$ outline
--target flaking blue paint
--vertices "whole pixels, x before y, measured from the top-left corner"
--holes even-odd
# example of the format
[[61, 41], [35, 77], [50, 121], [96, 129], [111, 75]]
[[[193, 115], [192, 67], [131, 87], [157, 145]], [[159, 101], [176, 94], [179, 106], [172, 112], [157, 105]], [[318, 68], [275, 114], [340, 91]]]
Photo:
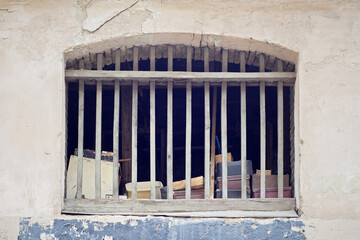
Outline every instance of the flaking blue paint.
[[55, 219], [52, 224], [45, 226], [29, 218], [25, 218], [20, 221], [20, 226], [19, 239], [40, 239], [41, 235], [56, 239], [104, 239], [108, 237], [107, 239], [149, 239], [153, 240], [160, 239], [182, 239], [186, 240], [195, 239], [270, 239], [305, 239], [304, 233], [298, 230], [304, 226], [300, 220], [275, 220], [268, 223], [262, 224], [255, 220], [243, 220], [238, 222], [221, 219], [197, 219], [175, 218], [144, 218], [133, 219], [122, 222], [104, 222], [76, 219]]

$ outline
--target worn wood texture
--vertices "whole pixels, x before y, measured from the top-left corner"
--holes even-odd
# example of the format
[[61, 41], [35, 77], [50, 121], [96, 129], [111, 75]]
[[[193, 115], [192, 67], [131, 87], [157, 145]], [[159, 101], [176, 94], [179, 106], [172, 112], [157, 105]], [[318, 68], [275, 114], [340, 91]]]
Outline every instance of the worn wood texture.
[[63, 213], [80, 214], [118, 214], [129, 213], [133, 214], [138, 213], [150, 213], [173, 212], [216, 211], [227, 211], [230, 209], [233, 211], [289, 211], [294, 210], [295, 202], [294, 198], [284, 198], [282, 199], [211, 199], [207, 200], [203, 199], [199, 200], [176, 200], [172, 201], [156, 200], [136, 200], [138, 201], [115, 199], [102, 199], [98, 200], [90, 199], [65, 199]]
[[[246, 175], [247, 175], [246, 171], [247, 167], [246, 168], [247, 162], [247, 138], [246, 107], [246, 82], [241, 82], [240, 91], [240, 99], [241, 105], [240, 107], [241, 131], [241, 179], [242, 189], [246, 189]], [[245, 52], [241, 51], [243, 52], [240, 52], [240, 71], [245, 73], [246, 69]], [[246, 191], [242, 191], [241, 197], [242, 199], [246, 199]]]
[[113, 198], [118, 198], [119, 186], [119, 115], [120, 109], [119, 111], [120, 103], [120, 83], [117, 79], [115, 82], [114, 91], [114, 109], [113, 130]]
[[[204, 85], [204, 174], [205, 178], [204, 191], [204, 195], [205, 199], [209, 199], [210, 197], [210, 142], [210, 128], [211, 124], [210, 119], [210, 86], [209, 82], [205, 82]], [[209, 71], [209, 50], [206, 46], [204, 49], [204, 71], [207, 72]]]
[[217, 87], [214, 87], [213, 90], [213, 102], [212, 109], [211, 128], [211, 142], [210, 165], [210, 199], [213, 199], [214, 197], [214, 193], [215, 185], [214, 187], [215, 175], [215, 143], [216, 129], [216, 125], [217, 105]]
[[155, 188], [156, 168], [156, 131], [155, 124], [156, 126], [155, 109], [155, 82], [150, 82], [150, 171], [151, 191], [151, 199], [155, 199], [156, 195], [155, 192]]
[[78, 151], [77, 172], [77, 187], [76, 198], [82, 198], [82, 190], [83, 170], [83, 144], [84, 124], [84, 82], [83, 80], [79, 80], [79, 103], [78, 108], [79, 106], [78, 115]]
[[191, 97], [192, 93], [192, 88], [191, 83], [189, 80], [186, 85], [186, 139], [185, 160], [185, 164], [186, 172], [185, 177], [186, 181], [185, 198], [190, 200], [191, 196], [191, 185], [190, 181], [191, 177], [191, 139], [192, 111], [192, 105], [191, 101], [192, 101]]
[[[173, 83], [170, 79], [167, 84], [167, 199], [173, 199]], [[168, 71], [172, 71], [173, 69], [173, 47], [169, 45], [168, 50]]]
[[[263, 82], [260, 82], [260, 155], [261, 183], [260, 197], [265, 199], [265, 185], [266, 177], [265, 179], [266, 157], [266, 119], [265, 98], [265, 82], [261, 81]], [[265, 64], [264, 55], [260, 54], [260, 64], [259, 71], [264, 73], [265, 69]]]
[[[95, 198], [100, 200], [101, 196], [101, 143], [102, 125], [102, 121], [101, 117], [102, 113], [102, 83], [101, 81], [97, 81], [96, 98], [96, 135], [95, 152], [96, 154], [95, 159], [96, 157], [95, 166]], [[103, 54], [98, 54], [97, 57], [97, 70], [102, 70], [103, 64]]]
[[132, 199], [137, 199], [137, 143], [138, 113], [138, 83], [137, 81], [133, 81], [132, 102], [132, 128], [131, 126], [132, 132], [132, 148], [131, 146], [132, 152]]
[[[222, 161], [222, 197], [223, 199], [227, 199], [228, 195], [228, 182], [227, 175], [228, 177], [227, 170], [227, 84], [226, 82], [222, 82], [221, 93], [221, 139]], [[222, 56], [222, 72], [227, 72], [228, 68], [228, 50], [223, 49]]]
[[65, 75], [67, 82], [72, 80], [76, 81], [79, 79], [94, 81], [92, 80], [103, 81], [125, 80], [129, 81], [134, 80], [147, 84], [151, 80], [157, 81], [159, 83], [163, 82], [166, 84], [169, 78], [176, 82], [185, 82], [190, 79], [195, 83], [198, 82], [200, 86], [204, 80], [213, 83], [232, 82], [234, 83], [244, 81], [248, 82], [257, 86], [259, 81], [266, 82], [267, 84], [274, 83], [276, 86], [276, 82], [280, 80], [287, 84], [293, 84], [296, 76], [295, 72], [217, 72], [178, 72], [158, 71], [154, 72], [146, 71], [102, 71], [80, 70], [66, 70]]
[[[278, 198], [283, 198], [283, 190], [284, 182], [283, 184], [284, 164], [284, 134], [283, 130], [284, 126], [283, 127], [284, 119], [284, 113], [283, 92], [283, 82], [279, 80], [277, 90], [278, 113], [277, 119], [279, 121], [277, 122], [278, 128], [278, 163], [277, 161], [278, 169]], [[282, 61], [277, 61], [277, 67], [281, 72], [282, 68], [283, 70]]]

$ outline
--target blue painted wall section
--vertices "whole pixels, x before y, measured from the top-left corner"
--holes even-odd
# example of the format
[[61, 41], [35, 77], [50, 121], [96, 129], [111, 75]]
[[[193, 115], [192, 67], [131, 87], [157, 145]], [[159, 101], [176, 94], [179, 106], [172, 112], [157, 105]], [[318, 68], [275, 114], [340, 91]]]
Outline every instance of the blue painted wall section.
[[25, 218], [20, 221], [20, 226], [19, 239], [74, 239], [101, 239], [105, 240], [118, 239], [149, 239], [153, 240], [160, 239], [182, 239], [186, 240], [195, 239], [255, 239], [259, 240], [264, 239], [274, 240], [283, 239], [305, 239], [304, 232], [304, 224], [299, 220], [270, 220], [265, 223], [253, 219], [239, 220], [207, 219], [167, 218], [163, 217], [143, 217], [145, 218], [130, 219], [120, 222], [107, 222], [93, 221], [81, 219], [55, 219], [51, 225], [44, 225], [34, 221], [36, 219]]

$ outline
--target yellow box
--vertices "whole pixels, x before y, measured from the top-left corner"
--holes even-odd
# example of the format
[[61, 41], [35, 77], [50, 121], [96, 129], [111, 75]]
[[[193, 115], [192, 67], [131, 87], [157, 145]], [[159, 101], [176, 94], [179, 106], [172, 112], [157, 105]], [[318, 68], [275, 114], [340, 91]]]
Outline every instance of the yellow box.
[[[215, 162], [216, 164], [222, 162], [222, 154], [217, 154], [219, 155], [215, 155]], [[227, 162], [229, 162], [233, 161], [233, 157], [231, 153], [227, 153]]]
[[[137, 182], [137, 199], [151, 199], [151, 194], [150, 181], [145, 181], [147, 182]], [[160, 190], [163, 186], [163, 184], [159, 181], [155, 181], [155, 189], [156, 199], [161, 199], [161, 194]], [[127, 193], [129, 200], [132, 196], [132, 183], [127, 183], [125, 185]]]

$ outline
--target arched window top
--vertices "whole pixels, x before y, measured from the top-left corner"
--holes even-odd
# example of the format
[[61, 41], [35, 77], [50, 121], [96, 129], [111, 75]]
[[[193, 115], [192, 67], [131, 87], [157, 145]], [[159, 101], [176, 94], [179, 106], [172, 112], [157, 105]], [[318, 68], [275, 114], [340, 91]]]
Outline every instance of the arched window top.
[[137, 46], [139, 53], [139, 60], [147, 61], [150, 57], [150, 50], [151, 46], [155, 46], [155, 59], [166, 59], [168, 52], [168, 46], [173, 46], [174, 52], [173, 59], [186, 59], [188, 46], [192, 46], [192, 60], [197, 61], [204, 61], [204, 48], [209, 47], [209, 61], [222, 62], [221, 53], [223, 49], [228, 50], [228, 64], [239, 64], [241, 52], [245, 52], [245, 60], [247, 66], [259, 67], [259, 63], [260, 55], [263, 54], [265, 59], [265, 67], [266, 71], [277, 71], [277, 60], [283, 61], [284, 72], [291, 72], [295, 71], [295, 63], [297, 60], [297, 53], [293, 51], [277, 45], [258, 41], [251, 39], [244, 39], [232, 37], [175, 33], [161, 33], [157, 34], [146, 34], [139, 36], [117, 38], [87, 45], [77, 47], [65, 53], [66, 65], [66, 70], [79, 69], [79, 60], [84, 59], [84, 69], [89, 70], [97, 68], [97, 53], [103, 53], [104, 58], [103, 67], [108, 68], [116, 62], [116, 50], [120, 50], [120, 63], [133, 62], [133, 49]]

